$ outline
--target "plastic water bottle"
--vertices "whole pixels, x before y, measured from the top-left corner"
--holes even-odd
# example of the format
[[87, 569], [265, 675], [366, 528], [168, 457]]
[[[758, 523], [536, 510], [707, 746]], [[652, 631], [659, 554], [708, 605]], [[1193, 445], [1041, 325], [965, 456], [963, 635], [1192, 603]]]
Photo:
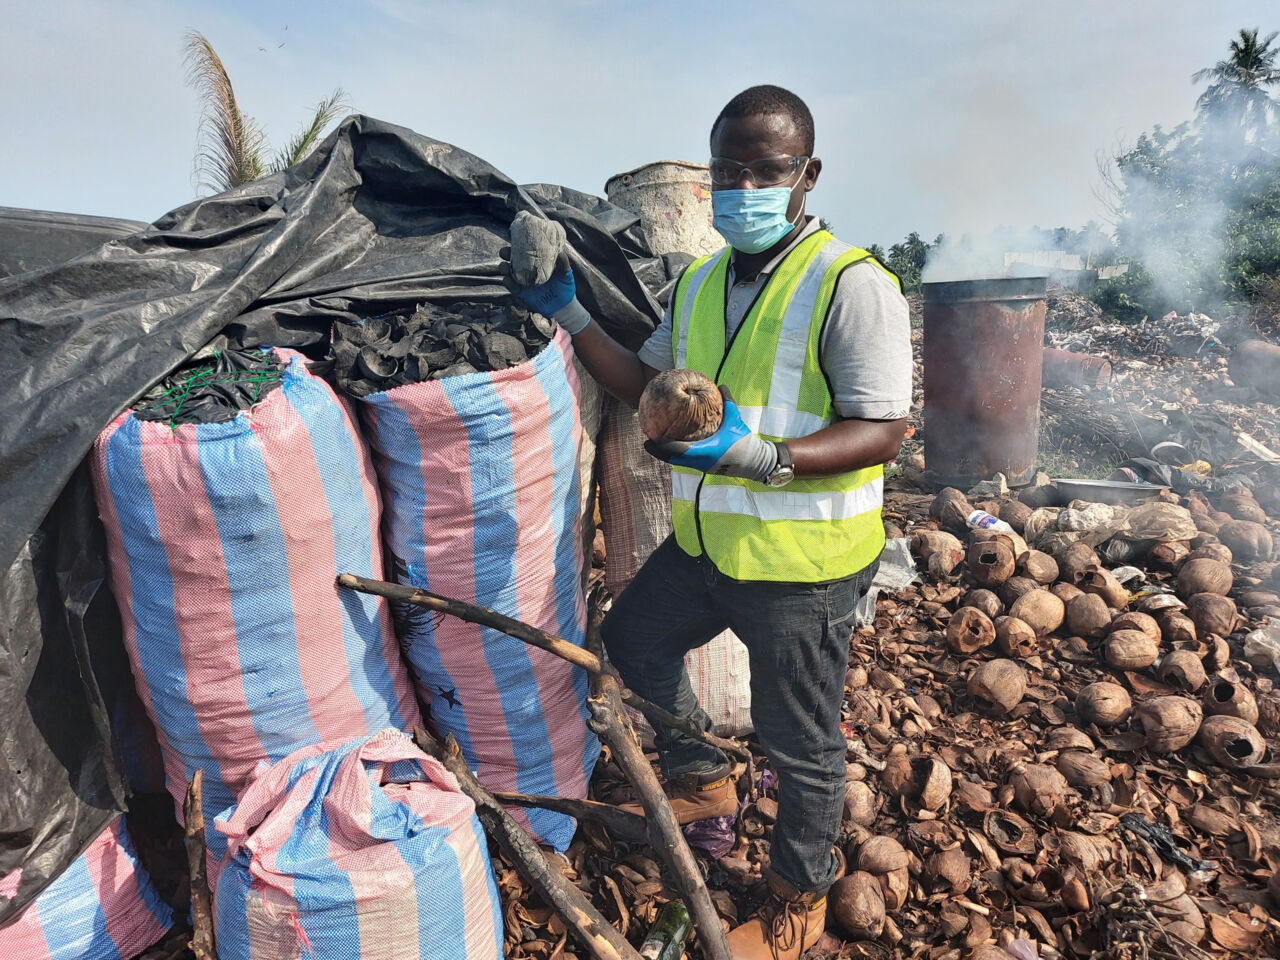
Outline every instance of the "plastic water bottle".
[[672, 900], [665, 905], [647, 935], [638, 952], [644, 960], [678, 960], [683, 952], [684, 945], [692, 927], [691, 917], [687, 909], [680, 900]]
[[982, 510], [973, 510], [967, 519], [967, 525], [973, 529], [986, 529], [1001, 532], [1016, 533], [1010, 525], [987, 512]]

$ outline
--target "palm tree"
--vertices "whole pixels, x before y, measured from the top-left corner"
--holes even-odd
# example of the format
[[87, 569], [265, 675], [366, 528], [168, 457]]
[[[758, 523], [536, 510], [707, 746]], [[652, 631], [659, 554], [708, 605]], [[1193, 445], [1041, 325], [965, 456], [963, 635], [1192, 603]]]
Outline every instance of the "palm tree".
[[1209, 81], [1209, 85], [1197, 100], [1197, 110], [1201, 120], [1224, 131], [1239, 131], [1246, 141], [1254, 140], [1259, 133], [1265, 132], [1280, 109], [1280, 103], [1271, 94], [1271, 90], [1280, 90], [1280, 71], [1277, 67], [1280, 48], [1271, 46], [1279, 34], [1273, 32], [1260, 40], [1257, 27], [1252, 30], [1240, 29], [1239, 37], [1230, 44], [1230, 56], [1211, 67], [1199, 70], [1192, 77], [1194, 83]]
[[318, 142], [324, 131], [348, 106], [345, 93], [339, 88], [317, 104], [312, 117], [274, 157], [269, 157], [265, 134], [255, 121], [241, 111], [225, 66], [207, 38], [194, 30], [184, 37], [187, 82], [199, 92], [204, 102], [195, 167], [199, 188], [221, 192], [289, 167], [306, 157]]

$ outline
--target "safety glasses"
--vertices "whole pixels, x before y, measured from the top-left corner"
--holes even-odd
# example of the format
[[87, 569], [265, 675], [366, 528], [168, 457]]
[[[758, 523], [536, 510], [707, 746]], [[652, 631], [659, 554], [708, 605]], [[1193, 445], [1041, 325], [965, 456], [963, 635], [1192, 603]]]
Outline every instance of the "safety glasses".
[[774, 186], [785, 182], [810, 158], [806, 156], [792, 156], [784, 154], [765, 158], [746, 164], [724, 157], [712, 157], [709, 162], [710, 177], [714, 185], [722, 187], [732, 187], [738, 185], [745, 171], [756, 187]]

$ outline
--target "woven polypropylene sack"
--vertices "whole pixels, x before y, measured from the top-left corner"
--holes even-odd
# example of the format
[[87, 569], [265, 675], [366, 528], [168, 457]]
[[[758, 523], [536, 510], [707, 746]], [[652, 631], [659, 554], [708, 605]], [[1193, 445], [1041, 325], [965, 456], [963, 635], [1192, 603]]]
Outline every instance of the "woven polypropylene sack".
[[[310, 374], [300, 354], [281, 351], [287, 362], [281, 386], [258, 405], [226, 422], [172, 426], [121, 414], [96, 440], [93, 463], [99, 508], [107, 531], [112, 587], [122, 612], [125, 640], [140, 697], [159, 734], [168, 788], [179, 808], [194, 769], [204, 770], [204, 806], [209, 819], [233, 803], [258, 762], [280, 760], [303, 745], [340, 743], [391, 726], [406, 728], [420, 719], [385, 601], [336, 588], [339, 571], [380, 578], [385, 574], [379, 533], [380, 501], [372, 465], [349, 410], [326, 383]], [[222, 855], [220, 836], [210, 832], [210, 854], [215, 863]]]
[[[606, 542], [606, 586], [615, 597], [621, 594], [653, 551], [671, 534], [671, 467], [645, 452], [635, 410], [614, 400], [607, 409], [599, 439], [600, 508]], [[684, 658], [693, 691], [718, 735], [738, 736], [752, 730], [749, 652], [732, 631], [726, 630]], [[643, 724], [643, 718], [634, 713], [636, 721]]]
[[[123, 817], [118, 817], [9, 925], [0, 930], [0, 954], [7, 960], [129, 960], [156, 943], [173, 924], [172, 912], [154, 888], [148, 875], [139, 863]], [[8, 887], [17, 887], [17, 877], [10, 875], [0, 880], [0, 895], [12, 895]]]
[[297, 960], [300, 956], [334, 960], [488, 960], [502, 956], [501, 909], [483, 835], [471, 801], [439, 762], [423, 753], [400, 731], [389, 729], [329, 751], [307, 746], [255, 776], [237, 806], [219, 818], [216, 829], [228, 839], [227, 859], [216, 886], [215, 921], [220, 960]]
[[[576, 379], [568, 337], [562, 330], [533, 360], [501, 371], [461, 375], [399, 387], [364, 398], [363, 408], [387, 505], [390, 548], [402, 583], [487, 607], [581, 645], [585, 634], [585, 606], [582, 595], [578, 453], [581, 433]], [[494, 630], [452, 617], [435, 618], [414, 607], [402, 611], [401, 635], [422, 696], [438, 731], [455, 735], [467, 761], [488, 789], [583, 798], [600, 747], [585, 725], [586, 675], [560, 658]], [[511, 813], [544, 842], [564, 851], [576, 827], [571, 818], [547, 810], [513, 808]]]

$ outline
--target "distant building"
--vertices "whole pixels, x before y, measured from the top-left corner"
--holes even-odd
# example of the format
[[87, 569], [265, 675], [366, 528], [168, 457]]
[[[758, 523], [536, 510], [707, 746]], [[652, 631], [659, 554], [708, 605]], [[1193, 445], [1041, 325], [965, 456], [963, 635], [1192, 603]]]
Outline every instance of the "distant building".
[[1007, 276], [1036, 276], [1047, 275], [1051, 281], [1065, 288], [1084, 294], [1092, 292], [1098, 282], [1112, 279], [1126, 272], [1129, 267], [1128, 263], [1094, 267], [1089, 265], [1082, 255], [1058, 250], [1043, 250], [1028, 252], [1005, 252], [1004, 257], [1004, 269]]

